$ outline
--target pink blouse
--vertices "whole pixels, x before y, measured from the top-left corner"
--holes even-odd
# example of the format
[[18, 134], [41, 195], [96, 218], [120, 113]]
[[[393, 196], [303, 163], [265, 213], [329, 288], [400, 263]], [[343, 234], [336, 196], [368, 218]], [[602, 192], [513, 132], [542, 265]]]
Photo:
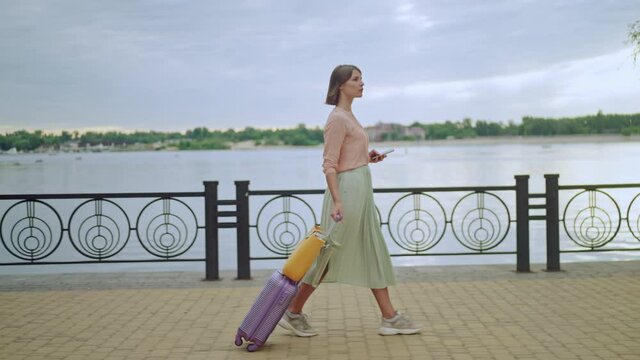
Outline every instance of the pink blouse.
[[329, 115], [324, 130], [323, 172], [326, 174], [333, 173], [338, 173], [363, 166], [369, 164], [368, 149], [368, 137], [364, 129], [353, 115], [342, 108], [336, 107]]

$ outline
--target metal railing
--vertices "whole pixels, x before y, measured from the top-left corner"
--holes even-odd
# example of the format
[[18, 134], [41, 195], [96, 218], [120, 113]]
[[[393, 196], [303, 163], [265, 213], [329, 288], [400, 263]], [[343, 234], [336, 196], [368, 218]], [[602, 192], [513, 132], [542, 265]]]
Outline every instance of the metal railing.
[[[485, 187], [396, 188], [374, 189], [374, 195], [390, 194], [395, 197], [389, 208], [383, 215], [377, 207], [378, 220], [388, 238], [392, 257], [415, 256], [494, 255], [516, 255], [517, 250], [497, 251], [510, 233], [513, 224], [517, 223], [505, 201], [505, 197], [518, 198], [517, 186], [493, 186]], [[319, 222], [311, 204], [302, 196], [323, 195], [325, 190], [267, 190], [263, 191], [249, 190], [248, 183], [243, 183], [243, 192], [247, 194], [245, 208], [260, 198], [264, 198], [250, 227], [261, 244], [272, 256], [249, 256], [251, 237], [247, 230], [238, 236], [238, 251], [243, 254], [238, 257], [239, 278], [249, 277], [249, 262], [255, 260], [286, 259], [307, 231]], [[454, 239], [461, 249], [456, 251], [437, 251], [446, 234], [451, 234], [447, 239]], [[521, 257], [517, 267], [519, 271], [528, 271], [528, 248], [524, 241], [520, 245]], [[526, 201], [524, 194], [520, 191], [520, 201]], [[455, 199], [447, 204], [446, 197]], [[249, 213], [245, 213], [243, 217], [250, 218]]]
[[[552, 215], [547, 224], [547, 271], [560, 271], [560, 253], [590, 253], [620, 251], [640, 251], [640, 187], [640, 183], [620, 184], [559, 185], [559, 174], [546, 175], [547, 213]], [[627, 211], [622, 213], [620, 203], [628, 200], [628, 205], [622, 208]], [[620, 191], [616, 196], [610, 193], [616, 190]]]
[[[325, 190], [250, 190], [248, 181], [235, 181], [235, 200], [218, 200], [218, 181], [205, 181], [204, 192], [0, 195], [0, 238], [4, 248], [15, 261], [4, 262], [0, 265], [42, 265], [65, 264], [192, 261], [205, 262], [205, 279], [219, 280], [219, 231], [225, 228], [236, 229], [237, 279], [250, 279], [252, 261], [286, 259], [309, 230], [319, 222], [314, 209], [319, 209]], [[546, 175], [546, 189], [544, 193], [529, 193], [529, 175], [516, 175], [514, 186], [395, 188], [375, 189], [376, 202], [384, 208], [376, 208], [379, 222], [393, 257], [480, 255], [515, 256], [516, 272], [530, 272], [530, 221], [544, 221], [546, 225], [547, 271], [560, 271], [560, 254], [573, 252], [624, 251], [640, 250], [636, 243], [640, 238], [640, 194], [629, 193], [629, 189], [640, 188], [640, 184], [588, 185], [558, 185], [558, 175]], [[624, 227], [624, 222], [635, 245], [624, 247], [610, 247], [612, 242]], [[631, 199], [623, 216], [618, 203], [604, 189], [626, 189], [622, 197]], [[62, 246], [74, 254], [73, 258], [55, 259]], [[560, 215], [561, 194], [580, 191], [563, 203], [562, 219]], [[204, 248], [204, 256], [194, 257], [193, 247]], [[531, 215], [529, 210], [545, 210], [545, 215]], [[561, 224], [568, 241], [561, 242]], [[565, 245], [572, 242], [580, 248], [569, 248]], [[533, 199], [544, 199], [544, 203], [531, 203]], [[124, 256], [125, 248], [136, 255]], [[236, 208], [222, 211], [220, 206]]]
[[[0, 265], [47, 265], [105, 263], [127, 263], [205, 261], [205, 258], [188, 256], [203, 230], [205, 231], [205, 244], [214, 244], [211, 231], [216, 229], [215, 212], [211, 213], [211, 206], [205, 208], [205, 225], [194, 209], [195, 204], [189, 204], [189, 199], [204, 199], [217, 206], [217, 182], [205, 182], [205, 192], [111, 193], [55, 194], [0, 195], [0, 201], [4, 206], [0, 223], [0, 238], [4, 248], [16, 261], [4, 262]], [[211, 268], [207, 267], [207, 277], [217, 278], [217, 246], [207, 247], [206, 255], [212, 258]], [[60, 259], [58, 255], [65, 246], [68, 257]], [[136, 254], [123, 257], [125, 248]], [[139, 241], [132, 241], [132, 235]]]

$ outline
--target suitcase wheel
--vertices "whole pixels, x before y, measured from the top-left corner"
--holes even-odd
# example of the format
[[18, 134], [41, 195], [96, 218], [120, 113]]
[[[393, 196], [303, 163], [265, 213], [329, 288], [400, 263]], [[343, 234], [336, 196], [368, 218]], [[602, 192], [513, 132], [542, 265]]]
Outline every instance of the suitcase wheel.
[[259, 346], [255, 344], [249, 344], [247, 347], [247, 351], [249, 352], [253, 352], [257, 350], [258, 350]]
[[236, 334], [235, 343], [236, 346], [241, 346], [243, 342], [242, 338], [240, 334]]

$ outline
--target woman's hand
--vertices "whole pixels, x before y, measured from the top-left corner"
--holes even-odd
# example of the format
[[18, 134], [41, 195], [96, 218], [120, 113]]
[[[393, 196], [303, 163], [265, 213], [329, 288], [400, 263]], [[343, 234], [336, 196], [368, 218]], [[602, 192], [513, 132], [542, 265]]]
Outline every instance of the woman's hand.
[[335, 222], [340, 222], [343, 218], [343, 211], [342, 204], [340, 203], [335, 203], [332, 211], [331, 216]]
[[368, 155], [369, 157], [369, 162], [372, 163], [376, 163], [382, 161], [385, 157], [386, 159], [386, 155], [382, 155], [380, 154], [375, 150], [371, 150]]

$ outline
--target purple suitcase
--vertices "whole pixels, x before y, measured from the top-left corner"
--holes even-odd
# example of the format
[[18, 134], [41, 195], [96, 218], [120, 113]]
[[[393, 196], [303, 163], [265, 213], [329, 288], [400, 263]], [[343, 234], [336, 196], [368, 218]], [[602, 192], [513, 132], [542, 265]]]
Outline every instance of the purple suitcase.
[[257, 350], [265, 343], [286, 310], [295, 295], [297, 291], [297, 283], [283, 275], [278, 269], [273, 274], [260, 294], [242, 323], [237, 332], [235, 340], [235, 345], [240, 347], [243, 343], [243, 339], [250, 343], [247, 347], [248, 351], [252, 352]]

